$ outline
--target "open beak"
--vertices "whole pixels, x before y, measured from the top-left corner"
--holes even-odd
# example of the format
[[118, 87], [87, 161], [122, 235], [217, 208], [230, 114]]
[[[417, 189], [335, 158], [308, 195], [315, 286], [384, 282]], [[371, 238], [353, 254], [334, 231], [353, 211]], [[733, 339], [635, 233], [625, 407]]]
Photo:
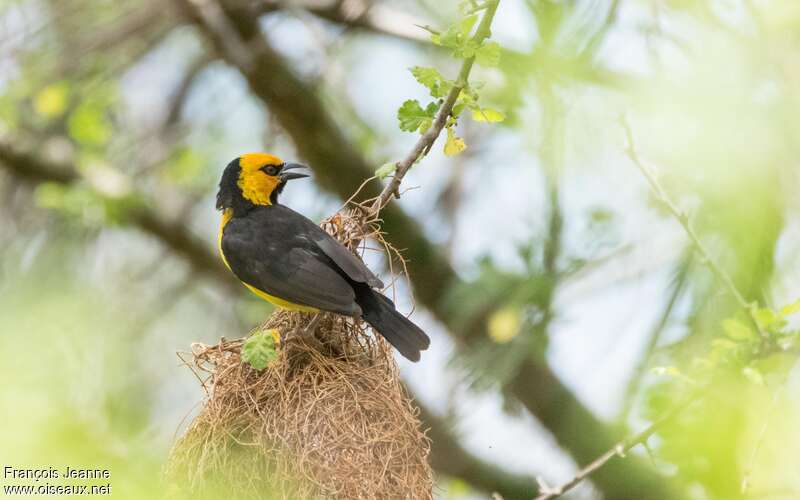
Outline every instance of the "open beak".
[[302, 169], [307, 169], [309, 168], [301, 164], [293, 163], [288, 163], [283, 166], [280, 175], [280, 181], [285, 182], [291, 180], [309, 177], [309, 175], [304, 173], [295, 172], [291, 172], [291, 170]]

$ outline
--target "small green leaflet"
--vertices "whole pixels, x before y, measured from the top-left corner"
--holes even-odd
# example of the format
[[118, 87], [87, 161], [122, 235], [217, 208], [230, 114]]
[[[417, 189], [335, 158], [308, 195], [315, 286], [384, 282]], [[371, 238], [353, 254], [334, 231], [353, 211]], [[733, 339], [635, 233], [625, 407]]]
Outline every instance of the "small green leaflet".
[[478, 18], [478, 15], [470, 15], [465, 17], [458, 23], [450, 26], [444, 31], [440, 33], [432, 33], [431, 40], [434, 44], [442, 46], [451, 49], [455, 56], [461, 58], [468, 58], [474, 56], [479, 48], [478, 44], [469, 36]]
[[417, 81], [424, 86], [428, 88], [432, 97], [438, 98], [446, 96], [452, 87], [454, 82], [445, 79], [435, 68], [415, 66], [415, 67], [410, 68], [410, 71]]
[[245, 340], [241, 352], [241, 359], [250, 365], [254, 370], [262, 370], [268, 366], [271, 362], [277, 358], [276, 344], [275, 340], [276, 330], [263, 330], [255, 333]]
[[389, 162], [384, 164], [375, 171], [375, 175], [380, 179], [384, 179], [390, 175], [394, 173], [397, 167], [397, 162]]
[[723, 329], [728, 337], [734, 340], [753, 340], [757, 339], [757, 335], [750, 327], [735, 319], [727, 319], [722, 322]]
[[495, 67], [499, 65], [501, 54], [500, 45], [496, 42], [487, 42], [477, 49], [475, 53], [477, 63], [485, 67]]
[[439, 106], [437, 103], [429, 103], [427, 107], [423, 109], [417, 100], [406, 100], [398, 110], [398, 117], [400, 129], [409, 132], [414, 132], [418, 130], [423, 134], [431, 125]]
[[444, 79], [439, 72], [439, 71], [434, 68], [415, 66], [409, 69], [409, 70], [418, 82], [430, 89], [434, 87], [439, 81]]
[[459, 22], [460, 35], [464, 38], [468, 37], [471, 32], [473, 27], [477, 21], [478, 17], [476, 14], [472, 14], [465, 17]]
[[451, 26], [443, 32], [432, 34], [431, 39], [434, 44], [453, 49], [456, 49], [460, 43], [460, 34], [456, 26]]
[[765, 308], [751, 307], [751, 315], [761, 329], [768, 330], [785, 326], [786, 321], [774, 311], [769, 308]]

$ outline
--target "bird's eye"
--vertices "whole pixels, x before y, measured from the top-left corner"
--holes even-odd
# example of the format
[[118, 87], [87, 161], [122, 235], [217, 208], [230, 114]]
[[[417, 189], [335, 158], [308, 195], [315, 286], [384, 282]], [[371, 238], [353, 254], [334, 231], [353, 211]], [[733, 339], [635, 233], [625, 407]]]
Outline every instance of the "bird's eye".
[[262, 170], [268, 175], [273, 176], [277, 174], [278, 172], [278, 167], [277, 167], [273, 165], [268, 165], [262, 168]]

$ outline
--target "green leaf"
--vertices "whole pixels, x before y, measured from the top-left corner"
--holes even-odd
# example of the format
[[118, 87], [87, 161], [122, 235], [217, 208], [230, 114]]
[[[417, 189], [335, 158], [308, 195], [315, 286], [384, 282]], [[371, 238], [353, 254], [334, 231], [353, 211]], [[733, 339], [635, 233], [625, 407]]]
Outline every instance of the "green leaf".
[[464, 17], [459, 24], [460, 35], [464, 38], [469, 36], [478, 18], [479, 17], [475, 14]]
[[760, 385], [764, 385], [764, 378], [761, 372], [757, 369], [748, 365], [747, 367], [743, 368], [742, 373], [749, 381], [755, 384]]
[[453, 54], [457, 57], [464, 58], [464, 59], [476, 56], [477, 52], [480, 47], [475, 41], [470, 39], [463, 42], [454, 50]]
[[477, 108], [472, 110], [472, 116], [473, 120], [480, 122], [496, 123], [504, 121], [505, 116], [502, 112], [495, 110], [491, 108]]
[[469, 107], [471, 110], [480, 109], [480, 107], [476, 102], [479, 97], [477, 93], [470, 87], [465, 87], [467, 88], [462, 89], [457, 99], [457, 103], [462, 103]]
[[434, 30], [428, 29], [431, 33], [431, 40], [434, 44], [451, 49], [454, 56], [460, 58], [469, 58], [475, 56], [478, 60], [479, 64], [486, 66], [495, 66], [499, 63], [500, 53], [500, 46], [495, 42], [489, 42], [482, 46], [470, 36], [478, 19], [478, 15], [473, 14], [465, 17], [456, 24], [449, 26], [446, 30], [437, 33]]
[[397, 167], [397, 162], [389, 162], [384, 164], [375, 171], [376, 176], [380, 179], [384, 179], [390, 175], [394, 173]]
[[781, 322], [781, 319], [777, 313], [771, 309], [767, 308], [755, 308], [751, 308], [751, 314], [753, 318], [762, 329], [768, 329], [774, 325]]
[[453, 86], [453, 82], [447, 80], [434, 68], [416, 66], [409, 69], [410, 71], [418, 82], [428, 88], [432, 97], [445, 97]]
[[432, 36], [431, 38], [433, 42], [439, 45], [449, 48], [454, 49], [458, 48], [461, 43], [461, 36], [459, 31], [456, 26], [451, 26], [436, 37]]
[[398, 117], [400, 129], [405, 131], [412, 132], [419, 130], [423, 132], [429, 128], [438, 108], [437, 103], [430, 103], [424, 110], [417, 100], [406, 100], [398, 110]]
[[495, 67], [499, 65], [501, 54], [500, 45], [496, 42], [489, 42], [484, 44], [475, 51], [476, 61], [479, 64], [486, 67]]
[[277, 358], [277, 354], [276, 347], [278, 335], [277, 329], [258, 331], [246, 339], [242, 347], [241, 354], [241, 359], [250, 365], [254, 370], [262, 370], [268, 366], [271, 362]]
[[424, 134], [429, 129], [432, 124], [432, 119], [428, 119], [423, 121], [422, 121], [419, 127], [419, 130], [420, 134]]
[[111, 124], [106, 114], [106, 110], [102, 106], [90, 101], [81, 104], [70, 116], [68, 122], [68, 129], [71, 136], [77, 141], [85, 145], [94, 146], [103, 146], [111, 137]]
[[800, 300], [798, 300], [793, 303], [785, 306], [781, 308], [780, 312], [780, 316], [783, 317], [789, 316], [800, 312]]
[[757, 339], [757, 334], [750, 327], [735, 319], [727, 319], [722, 322], [723, 330], [729, 338], [740, 341]]
[[454, 131], [452, 127], [447, 127], [447, 138], [446, 142], [444, 146], [444, 154], [447, 156], [454, 156], [459, 154], [465, 150], [467, 146], [462, 138], [456, 136]]
[[431, 89], [438, 84], [438, 82], [444, 79], [437, 69], [428, 67], [415, 66], [409, 69], [412, 74], [419, 83]]

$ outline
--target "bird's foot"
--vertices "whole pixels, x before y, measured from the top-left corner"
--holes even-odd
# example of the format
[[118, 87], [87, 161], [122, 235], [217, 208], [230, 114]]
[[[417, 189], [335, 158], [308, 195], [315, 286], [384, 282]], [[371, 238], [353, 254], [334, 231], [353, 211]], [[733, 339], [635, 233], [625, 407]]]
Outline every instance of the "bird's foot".
[[304, 327], [298, 324], [294, 330], [292, 336], [303, 341], [304, 343], [313, 347], [319, 351], [323, 348], [322, 344], [315, 335], [316, 328], [322, 316], [321, 313], [316, 313], [309, 323]]

